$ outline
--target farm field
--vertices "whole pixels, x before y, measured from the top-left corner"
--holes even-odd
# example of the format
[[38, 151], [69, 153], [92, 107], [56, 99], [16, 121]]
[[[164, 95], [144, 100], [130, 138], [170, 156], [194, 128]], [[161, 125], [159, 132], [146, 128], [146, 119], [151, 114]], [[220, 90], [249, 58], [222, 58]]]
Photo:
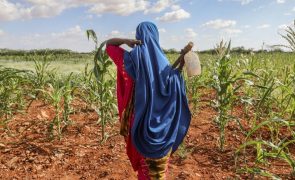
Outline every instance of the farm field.
[[[63, 61], [61, 62], [57, 62], [53, 64], [51, 64], [48, 68], [48, 70], [55, 70], [59, 73], [64, 74], [70, 74], [71, 72], [75, 73], [79, 73], [83, 70], [85, 66], [85, 62], [81, 63], [74, 63], [71, 61]], [[28, 70], [33, 71], [34, 69], [34, 62], [32, 61], [22, 62], [22, 61], [4, 60], [0, 60], [0, 64], [4, 67], [11, 68], [13, 68], [21, 70]], [[70, 67], [69, 65], [70, 63]]]
[[295, 0], [108, 0], [0, 0], [0, 180], [138, 180], [156, 179], [179, 180], [295, 180]]
[[[80, 57], [72, 56], [57, 55], [53, 58], [49, 55], [34, 55], [24, 58], [24, 56], [0, 57], [0, 169], [1, 179], [137, 179], [131, 167], [125, 151], [125, 140], [120, 136], [115, 97], [115, 75], [114, 66], [107, 57], [103, 56], [103, 61], [97, 68], [107, 75], [103, 77], [97, 77], [93, 71], [93, 54], [85, 54]], [[217, 53], [200, 53], [203, 74], [198, 77], [188, 78], [184, 72], [190, 106], [193, 116], [188, 134], [184, 142], [172, 156], [169, 167], [169, 179], [260, 179], [264, 178], [283, 179], [294, 179], [295, 163], [295, 54], [290, 52], [267, 51], [253, 52], [239, 52], [233, 51], [229, 53], [226, 44], [216, 48]], [[178, 55], [174, 53], [170, 53], [166, 55], [172, 63]]]

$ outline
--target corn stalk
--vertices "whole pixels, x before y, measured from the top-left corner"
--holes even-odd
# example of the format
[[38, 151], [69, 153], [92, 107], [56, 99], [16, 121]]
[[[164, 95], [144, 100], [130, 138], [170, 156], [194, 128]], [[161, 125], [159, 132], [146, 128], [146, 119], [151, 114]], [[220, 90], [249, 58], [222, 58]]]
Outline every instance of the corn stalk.
[[95, 95], [97, 97], [98, 101], [98, 107], [96, 104], [92, 104], [95, 110], [99, 115], [99, 119], [98, 123], [100, 123], [102, 128], [101, 132], [101, 136], [102, 136], [101, 142], [106, 141], [107, 137], [105, 130], [106, 124], [110, 119], [114, 118], [115, 113], [113, 112], [116, 112], [116, 106], [114, 97], [113, 93], [115, 84], [114, 78], [111, 74], [111, 72], [109, 68], [112, 64], [112, 63], [103, 48], [105, 46], [106, 42], [101, 43], [98, 49], [98, 42], [97, 37], [94, 31], [92, 30], [87, 30], [87, 36], [89, 41], [90, 37], [94, 42], [95, 44], [94, 67], [93, 72], [95, 76], [97, 86], [99, 87], [94, 92], [92, 88], [91, 93]]
[[[280, 159], [286, 162], [290, 166], [292, 170], [289, 174], [294, 177], [295, 169], [295, 160], [289, 152], [288, 146], [295, 143], [295, 134], [293, 130], [294, 125], [294, 121], [288, 121], [276, 117], [262, 122], [251, 129], [248, 133], [245, 142], [236, 150], [235, 155], [235, 159], [236, 167], [240, 168], [239, 164], [241, 154], [246, 154], [246, 150], [249, 150], [249, 148], [256, 150], [256, 157], [254, 166], [250, 167], [243, 167], [237, 171], [241, 172], [260, 175], [260, 176], [273, 177], [279, 178], [278, 176], [266, 171], [261, 170], [260, 165], [263, 164], [267, 164], [269, 160], [274, 159]], [[261, 137], [257, 139], [257, 135], [263, 130], [261, 129], [268, 130], [271, 135], [271, 139], [263, 140]], [[291, 139], [290, 137], [280, 137], [279, 133], [283, 128], [285, 132], [286, 127], [291, 135]], [[263, 134], [266, 134], [268, 132], [263, 131]]]
[[274, 74], [274, 71], [270, 69], [270, 70], [267, 71], [263, 69], [260, 69], [260, 75], [259, 73], [249, 72], [251, 71], [244, 72], [244, 75], [247, 76], [249, 82], [251, 82], [251, 87], [256, 90], [254, 95], [253, 93], [252, 101], [255, 108], [255, 117], [253, 123], [254, 127], [256, 124], [256, 120], [260, 120], [264, 117], [268, 117], [269, 114], [273, 112], [273, 105], [275, 101], [275, 97], [272, 95], [274, 91], [278, 88], [277, 84], [277, 80]]
[[71, 101], [72, 103], [73, 96], [73, 92], [75, 89], [75, 87], [73, 87], [71, 80], [73, 76], [73, 73], [69, 74], [65, 80], [64, 85], [63, 102], [63, 120], [66, 126], [67, 125], [70, 123], [69, 115], [72, 111], [71, 107], [70, 106]]
[[295, 21], [294, 19], [294, 24], [290, 26], [287, 26], [286, 30], [285, 28], [285, 33], [283, 34], [280, 33], [280, 35], [286, 42], [287, 40], [288, 45], [275, 45], [271, 47], [281, 47], [286, 48], [294, 52], [295, 52]]
[[36, 89], [41, 92], [45, 95], [45, 100], [51, 104], [54, 108], [54, 117], [48, 128], [49, 134], [49, 138], [53, 140], [56, 134], [59, 139], [59, 141], [62, 137], [62, 133], [63, 129], [67, 127], [71, 122], [69, 118], [69, 116], [72, 111], [70, 104], [72, 100], [73, 96], [73, 92], [75, 88], [72, 83], [73, 75], [72, 73], [65, 77], [61, 78], [57, 77], [54, 73], [49, 73], [48, 76], [48, 81], [47, 86], [42, 89]]
[[222, 41], [217, 47], [216, 50], [220, 58], [216, 61], [213, 74], [213, 87], [216, 92], [216, 98], [214, 101], [215, 107], [217, 110], [218, 114], [215, 119], [215, 121], [217, 124], [220, 132], [220, 136], [219, 141], [221, 151], [225, 150], [224, 149], [225, 141], [225, 129], [229, 121], [229, 120], [233, 118], [229, 115], [229, 110], [231, 110], [233, 102], [236, 98], [235, 94], [241, 86], [236, 84], [238, 80], [242, 79], [238, 73], [233, 72], [232, 62], [229, 55], [230, 51], [230, 42], [228, 45]]
[[6, 123], [12, 118], [13, 113], [20, 109], [24, 102], [23, 101], [24, 91], [22, 86], [26, 83], [28, 82], [26, 78], [24, 73], [28, 72], [9, 68], [4, 68], [0, 67], [0, 116], [1, 122], [0, 120], [0, 125], [4, 125], [4, 127], [6, 127]]

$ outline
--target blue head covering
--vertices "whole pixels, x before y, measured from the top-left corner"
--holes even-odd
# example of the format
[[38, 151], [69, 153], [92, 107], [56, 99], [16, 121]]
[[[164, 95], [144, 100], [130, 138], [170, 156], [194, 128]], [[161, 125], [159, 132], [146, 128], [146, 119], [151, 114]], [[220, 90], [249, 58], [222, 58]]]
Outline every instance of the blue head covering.
[[142, 41], [142, 45], [137, 46], [130, 52], [125, 52], [124, 57], [124, 62], [126, 71], [135, 80], [135, 116], [133, 125], [131, 131], [132, 140], [136, 148], [144, 157], [155, 158], [160, 158], [166, 155], [172, 149], [173, 153], [176, 150], [186, 134], [190, 123], [191, 117], [186, 96], [184, 82], [179, 72], [171, 67], [159, 44], [159, 34], [156, 25], [150, 22], [143, 22], [138, 25], [135, 38]]

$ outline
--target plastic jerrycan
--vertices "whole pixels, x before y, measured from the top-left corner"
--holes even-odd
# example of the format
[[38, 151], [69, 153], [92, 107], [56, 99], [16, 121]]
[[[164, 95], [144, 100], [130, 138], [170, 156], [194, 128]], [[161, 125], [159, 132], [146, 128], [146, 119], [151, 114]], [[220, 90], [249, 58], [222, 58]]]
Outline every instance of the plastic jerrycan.
[[195, 75], [200, 75], [201, 73], [201, 65], [199, 59], [198, 54], [194, 52], [191, 49], [189, 52], [185, 54], [184, 58], [185, 62], [185, 65], [188, 77], [197, 76]]

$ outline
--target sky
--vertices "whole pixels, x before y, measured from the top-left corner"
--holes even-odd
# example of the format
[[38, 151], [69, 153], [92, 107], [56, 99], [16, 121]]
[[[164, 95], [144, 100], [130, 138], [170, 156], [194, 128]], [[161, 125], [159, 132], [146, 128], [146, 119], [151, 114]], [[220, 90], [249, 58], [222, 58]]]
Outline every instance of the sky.
[[241, 46], [248, 48], [260, 49], [263, 44], [270, 45], [285, 44], [279, 33], [283, 33], [287, 25], [291, 25], [295, 18], [295, 0], [157, 0], [50, 0], [0, 0], [0, 48], [21, 49], [42, 49], [47, 48], [56, 49], [60, 48], [83, 52], [88, 52], [94, 49], [94, 44], [87, 39], [85, 31], [92, 28], [96, 33], [100, 42], [113, 37], [134, 38], [137, 25], [141, 22], [146, 21], [154, 22], [158, 26], [161, 46], [166, 49], [174, 48], [179, 49], [183, 48], [189, 41], [193, 41], [195, 45], [195, 50], [199, 50], [212, 49], [221, 40], [231, 40], [234, 47]]

